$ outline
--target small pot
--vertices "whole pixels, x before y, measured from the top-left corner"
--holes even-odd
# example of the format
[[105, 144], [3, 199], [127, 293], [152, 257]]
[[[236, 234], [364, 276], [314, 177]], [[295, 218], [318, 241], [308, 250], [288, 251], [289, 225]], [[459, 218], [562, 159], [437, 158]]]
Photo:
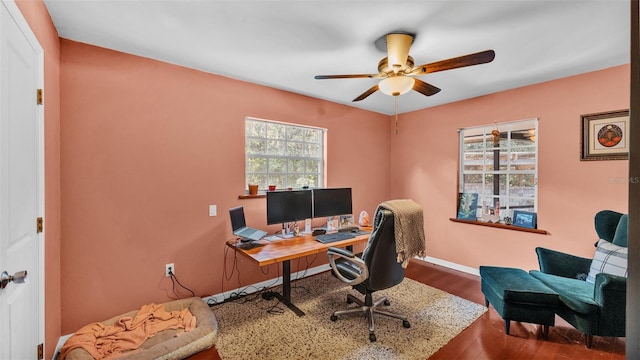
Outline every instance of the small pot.
[[249, 191], [249, 195], [257, 195], [258, 191], [258, 185], [256, 184], [250, 184], [248, 185]]
[[276, 185], [269, 185], [268, 187], [269, 191], [275, 191], [276, 189]]

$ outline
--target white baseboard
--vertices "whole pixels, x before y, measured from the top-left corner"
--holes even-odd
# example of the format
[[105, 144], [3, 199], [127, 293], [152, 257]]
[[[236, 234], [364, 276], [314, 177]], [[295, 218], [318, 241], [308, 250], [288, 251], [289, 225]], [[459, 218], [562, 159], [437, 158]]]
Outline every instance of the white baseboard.
[[438, 265], [466, 273], [477, 276], [479, 276], [479, 269], [469, 267], [437, 258], [427, 256], [425, 257], [416, 257], [416, 258], [433, 264]]
[[61, 349], [64, 344], [67, 340], [67, 339], [73, 335], [73, 333], [65, 335], [64, 335], [59, 338], [58, 342], [53, 355], [52, 358], [52, 360], [57, 360], [60, 354]]
[[[232, 294], [240, 292], [244, 294], [251, 294], [266, 287], [270, 287], [282, 284], [282, 278], [280, 277], [277, 279], [272, 279], [253, 284], [252, 284], [224, 292], [202, 298], [207, 304], [216, 303], [220, 303], [229, 298]], [[329, 264], [324, 264], [304, 271], [300, 271], [291, 274], [291, 279], [293, 280], [303, 276], [308, 276], [313, 275], [330, 270]]]

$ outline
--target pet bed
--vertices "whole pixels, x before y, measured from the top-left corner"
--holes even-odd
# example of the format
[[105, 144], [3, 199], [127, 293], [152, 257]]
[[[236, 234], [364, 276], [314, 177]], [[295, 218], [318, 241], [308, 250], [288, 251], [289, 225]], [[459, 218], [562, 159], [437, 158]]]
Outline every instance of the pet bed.
[[[166, 311], [178, 311], [187, 308], [196, 319], [196, 326], [190, 331], [185, 333], [183, 329], [168, 329], [160, 331], [154, 336], [146, 340], [138, 349], [122, 353], [116, 357], [109, 357], [109, 359], [126, 360], [172, 360], [182, 359], [213, 346], [218, 329], [218, 324], [214, 314], [203, 300], [197, 297], [163, 303]], [[87, 351], [81, 348], [75, 348], [69, 352], [63, 360], [91, 360], [95, 359]], [[135, 316], [138, 310], [116, 316], [102, 322], [106, 326], [112, 325], [122, 318]]]

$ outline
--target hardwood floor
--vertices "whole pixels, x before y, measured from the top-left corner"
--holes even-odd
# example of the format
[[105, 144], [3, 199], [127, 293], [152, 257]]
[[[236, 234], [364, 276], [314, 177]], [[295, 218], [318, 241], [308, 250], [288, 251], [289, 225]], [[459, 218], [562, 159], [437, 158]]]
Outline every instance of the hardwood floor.
[[[504, 335], [504, 322], [491, 306], [489, 311], [428, 359], [433, 360], [469, 360], [502, 359], [514, 360], [525, 359], [555, 359], [559, 360], [574, 359], [625, 360], [625, 339], [594, 336], [594, 344], [592, 350], [585, 347], [585, 337], [562, 319], [556, 316], [556, 326], [550, 328], [548, 340], [542, 340], [540, 326], [526, 323], [511, 322], [510, 335]], [[484, 297], [481, 292], [479, 277], [417, 260], [413, 260], [407, 269], [406, 276], [412, 279], [448, 292], [460, 297], [484, 305]], [[191, 360], [220, 359], [216, 350], [213, 348], [188, 358]]]

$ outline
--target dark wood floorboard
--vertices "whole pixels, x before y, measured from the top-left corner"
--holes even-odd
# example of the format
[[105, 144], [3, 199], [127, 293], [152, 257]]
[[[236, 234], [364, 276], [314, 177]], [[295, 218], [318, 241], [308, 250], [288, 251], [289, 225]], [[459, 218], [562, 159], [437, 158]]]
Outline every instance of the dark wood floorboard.
[[[554, 360], [576, 359], [625, 360], [625, 338], [594, 337], [594, 348], [588, 350], [585, 345], [585, 337], [562, 319], [556, 316], [556, 326], [550, 328], [548, 340], [543, 340], [539, 326], [527, 323], [511, 322], [510, 335], [504, 335], [504, 322], [491, 306], [488, 311], [450, 342], [429, 358], [429, 360], [494, 360], [498, 359], [519, 360], [547, 359]], [[413, 260], [406, 270], [406, 277], [440, 289], [465, 299], [484, 305], [484, 298], [480, 289], [480, 278], [476, 276], [417, 260]], [[191, 356], [188, 360], [221, 360], [215, 348]]]

